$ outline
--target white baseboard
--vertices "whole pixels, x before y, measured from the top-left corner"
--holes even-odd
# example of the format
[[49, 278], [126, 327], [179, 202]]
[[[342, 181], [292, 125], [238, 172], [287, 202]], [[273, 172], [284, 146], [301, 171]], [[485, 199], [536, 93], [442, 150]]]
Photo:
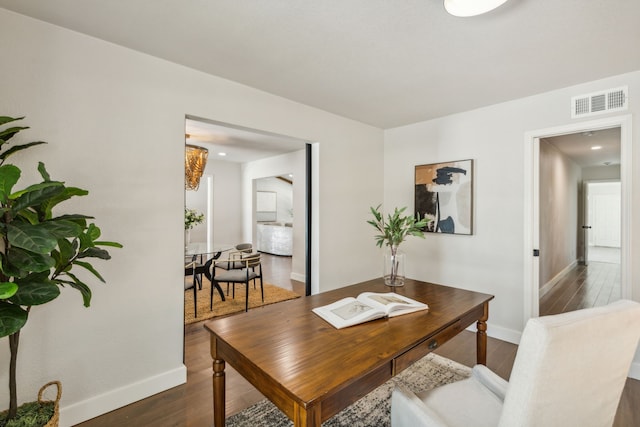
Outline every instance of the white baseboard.
[[302, 274], [291, 272], [290, 277], [291, 280], [295, 280], [301, 282], [306, 282], [306, 275], [304, 274]]
[[578, 260], [575, 260], [555, 276], [549, 281], [542, 286], [539, 291], [539, 297], [541, 298], [547, 293], [572, 269], [578, 264]]
[[175, 369], [150, 378], [145, 379], [91, 398], [66, 406], [60, 407], [60, 426], [64, 427], [72, 426], [153, 395], [177, 386], [186, 382], [187, 374], [186, 366], [182, 365], [181, 367]]
[[[489, 321], [487, 324], [487, 336], [514, 344], [518, 345], [520, 341], [521, 333], [520, 331], [513, 330], [493, 325]], [[477, 330], [475, 322], [474, 324], [470, 325], [466, 330], [470, 331], [475, 333]]]
[[508, 342], [514, 344], [518, 345], [520, 341], [522, 333], [521, 331], [514, 330], [505, 328], [488, 323], [487, 328], [487, 335], [493, 338]]
[[629, 372], [628, 377], [633, 379], [640, 380], [640, 362], [633, 362], [631, 365]]

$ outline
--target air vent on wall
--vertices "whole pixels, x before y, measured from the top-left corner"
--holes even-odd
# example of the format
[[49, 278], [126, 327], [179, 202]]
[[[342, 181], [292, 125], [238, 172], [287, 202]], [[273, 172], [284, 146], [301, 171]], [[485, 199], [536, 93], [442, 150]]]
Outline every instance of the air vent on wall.
[[574, 97], [571, 99], [572, 111], [572, 118], [577, 118], [590, 116], [610, 112], [626, 110], [628, 106], [628, 87], [622, 87]]

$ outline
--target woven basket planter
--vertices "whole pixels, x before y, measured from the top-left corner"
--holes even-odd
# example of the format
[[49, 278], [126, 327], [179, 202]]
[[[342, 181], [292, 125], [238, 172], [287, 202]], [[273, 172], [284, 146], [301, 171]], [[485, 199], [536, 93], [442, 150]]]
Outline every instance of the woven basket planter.
[[[37, 402], [30, 402], [22, 405], [18, 408], [18, 412], [20, 415], [20, 411], [23, 406], [37, 403], [41, 405], [44, 404], [53, 404], [54, 412], [49, 421], [42, 425], [42, 427], [58, 427], [59, 423], [59, 402], [61, 398], [62, 392], [62, 387], [60, 381], [53, 381], [48, 383], [41, 387], [38, 393], [38, 397]], [[46, 389], [53, 385], [57, 386], [57, 390], [56, 397], [54, 401], [48, 400], [44, 400], [43, 395]], [[2, 411], [2, 415], [6, 415], [7, 411]]]
[[61, 398], [62, 392], [62, 387], [60, 381], [53, 381], [48, 383], [41, 387], [38, 394], [38, 402], [41, 403], [50, 402], [43, 400], [43, 393], [48, 387], [52, 385], [56, 385], [57, 389], [56, 398], [54, 402], [54, 413], [48, 423], [43, 426], [46, 427], [58, 427], [59, 423], [59, 402]]

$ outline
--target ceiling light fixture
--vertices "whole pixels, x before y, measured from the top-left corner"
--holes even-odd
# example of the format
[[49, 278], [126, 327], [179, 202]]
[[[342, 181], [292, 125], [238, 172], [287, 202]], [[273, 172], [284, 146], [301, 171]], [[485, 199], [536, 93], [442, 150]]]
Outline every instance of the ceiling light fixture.
[[200, 179], [205, 169], [208, 156], [208, 150], [205, 148], [193, 145], [187, 144], [185, 146], [185, 190], [197, 190], [199, 187]]
[[591, 150], [598, 150], [602, 149], [602, 146], [593, 146], [592, 145]]
[[460, 17], [467, 17], [474, 16], [486, 13], [500, 6], [508, 0], [444, 0], [444, 6], [449, 14]]

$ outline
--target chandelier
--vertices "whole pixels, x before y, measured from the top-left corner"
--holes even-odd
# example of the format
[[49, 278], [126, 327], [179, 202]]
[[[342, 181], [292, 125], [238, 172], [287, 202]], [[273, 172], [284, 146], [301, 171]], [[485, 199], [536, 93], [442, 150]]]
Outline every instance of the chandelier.
[[208, 150], [202, 147], [186, 144], [185, 147], [185, 186], [186, 190], [196, 190], [199, 188], [200, 178], [201, 178], [205, 168], [208, 156]]

